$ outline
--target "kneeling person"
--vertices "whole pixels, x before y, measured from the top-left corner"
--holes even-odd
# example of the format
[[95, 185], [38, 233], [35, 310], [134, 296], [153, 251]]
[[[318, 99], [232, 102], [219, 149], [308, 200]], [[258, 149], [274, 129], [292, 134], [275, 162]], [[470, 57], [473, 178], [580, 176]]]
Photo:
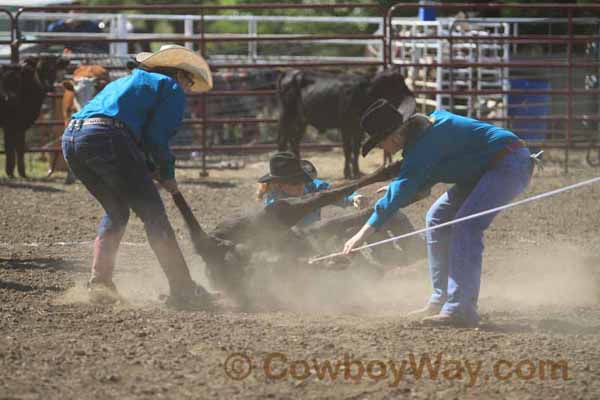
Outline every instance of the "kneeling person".
[[[317, 178], [318, 173], [315, 166], [310, 162], [306, 160], [299, 160], [293, 153], [287, 152], [281, 152], [273, 155], [270, 160], [270, 172], [259, 179], [258, 184], [257, 198], [263, 201], [265, 205], [270, 204], [281, 198], [296, 197], [311, 193], [315, 193], [330, 189], [332, 187], [330, 183]], [[352, 193], [336, 205], [343, 207], [354, 206], [355, 208], [362, 209], [368, 206], [368, 201], [366, 197], [357, 193]], [[297, 226], [301, 227], [310, 225], [320, 220], [322, 216], [319, 209], [304, 218]]]

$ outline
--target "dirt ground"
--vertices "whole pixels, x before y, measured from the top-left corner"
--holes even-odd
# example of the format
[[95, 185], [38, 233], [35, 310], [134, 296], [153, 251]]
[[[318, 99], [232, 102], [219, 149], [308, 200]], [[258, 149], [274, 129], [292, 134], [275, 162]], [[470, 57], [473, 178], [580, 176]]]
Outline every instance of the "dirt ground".
[[[164, 308], [157, 298], [167, 291], [166, 282], [146, 241], [141, 222], [133, 216], [119, 254], [115, 283], [130, 304], [115, 306], [99, 306], [88, 303], [83, 283], [87, 280], [96, 225], [102, 210], [80, 184], [64, 186], [60, 174], [52, 179], [12, 180], [0, 179], [0, 399], [292, 398], [545, 399], [598, 399], [600, 390], [600, 184], [592, 185], [501, 213], [487, 233], [480, 310], [484, 321], [479, 329], [430, 329], [406, 318], [405, 312], [425, 304], [429, 289], [426, 259], [399, 269], [391, 265], [382, 278], [359, 269], [317, 272], [300, 268], [289, 275], [264, 276], [263, 289], [283, 303], [266, 311], [246, 314], [229, 308], [219, 312], [177, 312]], [[246, 160], [243, 170], [212, 171], [208, 179], [199, 179], [197, 169], [178, 169], [182, 190], [202, 224], [209, 229], [234, 209], [256, 207], [254, 181], [267, 169], [266, 156]], [[599, 175], [573, 156], [568, 175], [561, 166], [550, 161], [543, 172], [538, 171], [523, 198]], [[165, 195], [164, 200], [195, 279], [205, 284], [202, 260], [193, 253], [183, 222], [172, 202]], [[339, 152], [308, 154], [324, 179], [333, 180], [341, 176], [342, 157]], [[422, 228], [426, 210], [445, 187], [438, 184], [432, 196], [405, 209], [415, 227]], [[373, 170], [382, 157], [378, 153], [362, 163], [363, 170]], [[374, 200], [376, 185], [362, 190]], [[327, 216], [349, 211], [331, 206]]]

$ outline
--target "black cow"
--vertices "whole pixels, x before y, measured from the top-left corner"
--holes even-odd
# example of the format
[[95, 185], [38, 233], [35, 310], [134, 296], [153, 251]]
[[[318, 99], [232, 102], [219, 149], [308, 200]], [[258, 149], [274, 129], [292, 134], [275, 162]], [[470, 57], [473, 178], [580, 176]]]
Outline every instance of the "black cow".
[[[207, 273], [210, 281], [217, 288], [226, 292], [243, 305], [247, 300], [246, 291], [248, 282], [246, 278], [246, 269], [251, 260], [253, 252], [276, 248], [284, 253], [310, 255], [310, 243], [300, 236], [294, 237], [290, 229], [309, 213], [338, 201], [359, 188], [378, 182], [386, 181], [396, 176], [400, 169], [402, 162], [395, 162], [389, 166], [380, 168], [371, 174], [351, 183], [325, 191], [305, 195], [301, 197], [280, 199], [273, 203], [252, 212], [230, 216], [223, 221], [208, 235], [202, 228], [180, 193], [173, 196], [176, 204], [182, 213], [191, 235], [195, 251], [202, 256], [207, 265]], [[317, 235], [315, 231], [310, 231], [311, 236]], [[329, 229], [331, 223], [324, 229]], [[294, 244], [288, 247], [289, 242]]]
[[68, 64], [68, 60], [53, 56], [30, 57], [19, 65], [4, 65], [0, 67], [0, 124], [4, 131], [4, 135], [6, 159], [6, 175], [14, 178], [15, 158], [17, 163], [18, 170], [20, 177], [26, 177], [24, 158], [25, 146], [25, 133], [33, 124], [39, 116], [42, 105], [47, 93], [54, 90], [54, 82], [58, 79], [62, 79], [62, 73]]
[[289, 148], [299, 157], [299, 148], [306, 126], [310, 125], [321, 131], [334, 128], [340, 129], [345, 157], [344, 177], [354, 179], [360, 176], [358, 160], [363, 134], [360, 124], [360, 116], [370, 104], [379, 98], [385, 98], [393, 104], [399, 105], [404, 98], [413, 95], [406, 85], [399, 69], [393, 68], [376, 73], [373, 77], [351, 74], [338, 74], [323, 72], [292, 70], [283, 73], [278, 80], [278, 94], [280, 101], [280, 108], [278, 147], [281, 152]]

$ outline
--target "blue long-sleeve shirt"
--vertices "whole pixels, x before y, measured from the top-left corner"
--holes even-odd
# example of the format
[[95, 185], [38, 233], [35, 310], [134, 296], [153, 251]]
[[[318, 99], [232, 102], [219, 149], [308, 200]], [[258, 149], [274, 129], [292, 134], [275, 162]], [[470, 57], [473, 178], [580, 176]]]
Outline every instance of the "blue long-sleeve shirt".
[[174, 179], [174, 170], [175, 158], [169, 148], [169, 141], [175, 134], [177, 129], [181, 126], [185, 105], [185, 93], [176, 80], [166, 75], [135, 69], [131, 74], [110, 83], [78, 112], [73, 115], [73, 119], [82, 119], [100, 116], [115, 118], [127, 126], [137, 141], [143, 144], [144, 149], [158, 167], [161, 179]]
[[[304, 194], [320, 192], [331, 188], [331, 184], [325, 181], [318, 179], [314, 179], [307, 183], [304, 188]], [[264, 204], [268, 205], [281, 198], [290, 197], [287, 193], [277, 190], [269, 190], [264, 200]], [[297, 225], [302, 226], [306, 226], [321, 220], [321, 212], [319, 208], [313, 212], [304, 217], [304, 219]], [[345, 207], [353, 205], [353, 198], [358, 194], [353, 193], [335, 204], [341, 207]]]
[[510, 143], [519, 139], [516, 135], [505, 129], [484, 122], [453, 114], [444, 110], [437, 110], [429, 115], [435, 119], [431, 127], [421, 133], [417, 139], [403, 150], [403, 164], [398, 176], [392, 180], [384, 197], [378, 200], [372, 214], [367, 223], [375, 228], [379, 228], [393, 214], [400, 208], [406, 206], [416, 194], [430, 188], [437, 183], [448, 183], [463, 184], [476, 182], [490, 166], [497, 152]]

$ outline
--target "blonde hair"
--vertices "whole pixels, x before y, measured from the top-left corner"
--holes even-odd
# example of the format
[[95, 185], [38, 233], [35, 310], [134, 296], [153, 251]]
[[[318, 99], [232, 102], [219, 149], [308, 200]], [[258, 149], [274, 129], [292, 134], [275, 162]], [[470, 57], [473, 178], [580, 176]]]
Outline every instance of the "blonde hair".
[[263, 200], [264, 196], [271, 190], [271, 186], [269, 182], [265, 183], [258, 183], [257, 185], [257, 189], [256, 196], [257, 200]]

